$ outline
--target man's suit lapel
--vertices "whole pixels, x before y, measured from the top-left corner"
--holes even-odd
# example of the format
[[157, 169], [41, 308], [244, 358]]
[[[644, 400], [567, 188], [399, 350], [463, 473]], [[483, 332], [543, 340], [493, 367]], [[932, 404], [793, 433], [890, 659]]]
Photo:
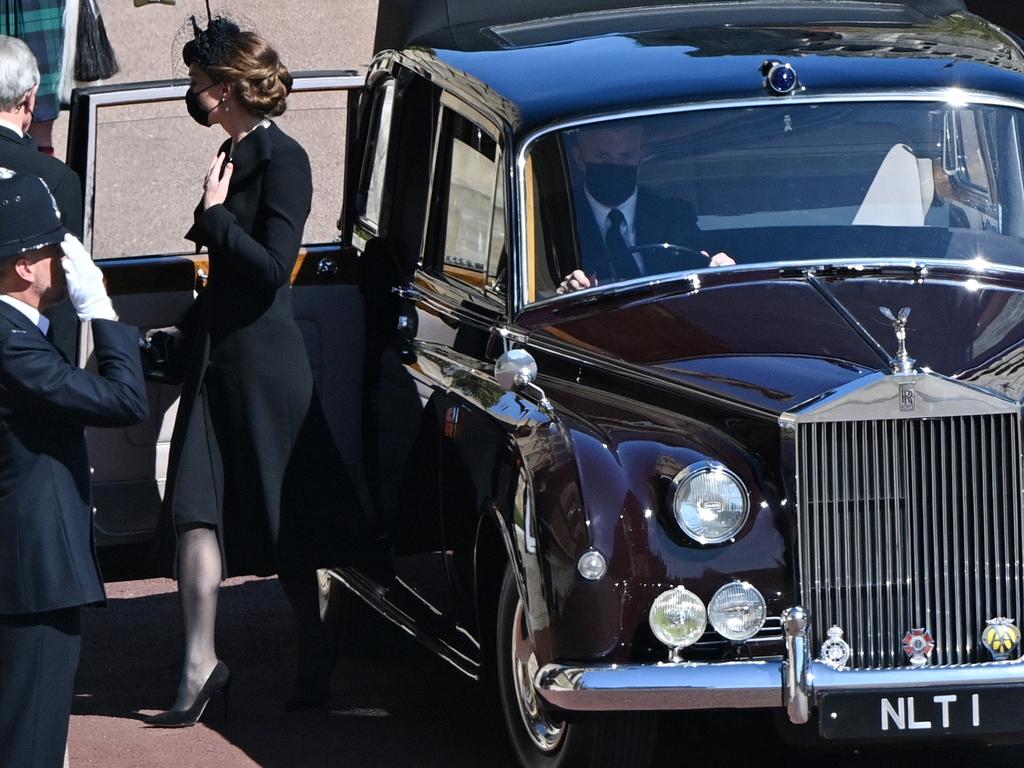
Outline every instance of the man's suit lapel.
[[[37, 334], [45, 339], [56, 353], [66, 362], [70, 363], [68, 356], [58, 347], [53, 343], [53, 339], [43, 334], [40, 328], [33, 323], [29, 318], [7, 303], [0, 301], [0, 315], [10, 321], [15, 327], [12, 331], [13, 333], [22, 332], [28, 334]], [[51, 332], [53, 327], [51, 322]]]
[[27, 317], [16, 309], [5, 302], [0, 302], [0, 313], [14, 325], [17, 329], [22, 331], [36, 333], [42, 336], [41, 330]]

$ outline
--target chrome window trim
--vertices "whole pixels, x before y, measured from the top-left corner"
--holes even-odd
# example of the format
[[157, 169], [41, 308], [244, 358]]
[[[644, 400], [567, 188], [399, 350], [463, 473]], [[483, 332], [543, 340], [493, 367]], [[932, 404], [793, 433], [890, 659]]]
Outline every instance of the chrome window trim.
[[[960, 107], [971, 106], [993, 106], [1024, 110], [1024, 100], [984, 92], [950, 87], [904, 91], [866, 92], [813, 96], [798, 94], [782, 99], [770, 96], [716, 101], [705, 101], [671, 107], [649, 108], [610, 113], [601, 113], [569, 119], [542, 127], [526, 134], [518, 147], [515, 158], [517, 208], [526, 211], [526, 158], [534, 143], [548, 134], [584, 125], [611, 120], [620, 120], [699, 111], [757, 107], [790, 108], [794, 105], [915, 102], [919, 103], [936, 102]], [[521, 214], [516, 228], [518, 237], [515, 269], [510, 273], [514, 279], [513, 314], [517, 314], [526, 307], [541, 306], [573, 296], [586, 295], [602, 295], [640, 284], [657, 284], [672, 275], [691, 275], [697, 290], [701, 273], [726, 270], [730, 272], [743, 271], [746, 266], [755, 269], [815, 264], [819, 262], [777, 262], [731, 267], [704, 268], [660, 275], [653, 279], [639, 278], [570, 294], [556, 295], [531, 302], [526, 301], [528, 283], [525, 256], [520, 250], [528, 241], [526, 216]], [[940, 260], [886, 260], [886, 263], [957, 263]], [[871, 260], [860, 259], [834, 263], [867, 263]], [[1006, 268], [1024, 272], [1024, 268]]]

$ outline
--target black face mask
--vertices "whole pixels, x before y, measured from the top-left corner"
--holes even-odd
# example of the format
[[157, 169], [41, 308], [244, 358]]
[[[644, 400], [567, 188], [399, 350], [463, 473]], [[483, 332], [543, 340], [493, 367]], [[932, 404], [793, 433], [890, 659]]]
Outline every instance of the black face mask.
[[632, 165], [597, 163], [587, 163], [585, 180], [586, 188], [597, 201], [609, 207], [614, 207], [622, 203], [633, 194], [637, 186], [638, 166]]
[[190, 88], [186, 91], [185, 98], [186, 107], [189, 115], [199, 124], [205, 127], [210, 127], [210, 121], [209, 116], [212, 109], [208, 110], [204, 109], [199, 102], [198, 95], [217, 84], [212, 82], [210, 85], [198, 92], [195, 92]]

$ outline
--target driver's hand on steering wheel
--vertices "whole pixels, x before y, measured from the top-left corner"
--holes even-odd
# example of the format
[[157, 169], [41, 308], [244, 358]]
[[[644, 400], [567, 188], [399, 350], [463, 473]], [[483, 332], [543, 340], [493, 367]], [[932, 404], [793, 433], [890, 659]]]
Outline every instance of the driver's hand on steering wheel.
[[735, 265], [736, 263], [729, 255], [723, 252], [719, 252], [712, 256], [706, 251], [702, 251], [700, 252], [709, 259], [708, 267], [717, 267]]
[[598, 281], [596, 275], [587, 276], [582, 270], [577, 269], [565, 277], [556, 289], [556, 294], [564, 294], [589, 288], [598, 285]]

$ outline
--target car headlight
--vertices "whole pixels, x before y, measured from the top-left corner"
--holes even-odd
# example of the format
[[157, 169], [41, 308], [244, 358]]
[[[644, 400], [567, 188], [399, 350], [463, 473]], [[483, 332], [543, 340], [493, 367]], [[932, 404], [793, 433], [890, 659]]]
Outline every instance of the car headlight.
[[708, 604], [708, 615], [713, 628], [726, 639], [736, 642], [744, 641], [755, 635], [763, 626], [766, 615], [766, 606], [764, 598], [759, 591], [747, 582], [733, 581], [719, 589]]
[[739, 477], [718, 462], [702, 461], [688, 466], [676, 475], [673, 481], [671, 493], [673, 515], [684, 533], [695, 541], [702, 544], [715, 544], [727, 541], [736, 535], [746, 522], [749, 508], [748, 492]]
[[661, 594], [654, 600], [649, 612], [649, 623], [654, 634], [660, 641], [670, 648], [675, 649], [683, 648], [693, 644], [703, 635], [707, 625], [707, 615], [705, 605], [698, 596], [680, 586]]

